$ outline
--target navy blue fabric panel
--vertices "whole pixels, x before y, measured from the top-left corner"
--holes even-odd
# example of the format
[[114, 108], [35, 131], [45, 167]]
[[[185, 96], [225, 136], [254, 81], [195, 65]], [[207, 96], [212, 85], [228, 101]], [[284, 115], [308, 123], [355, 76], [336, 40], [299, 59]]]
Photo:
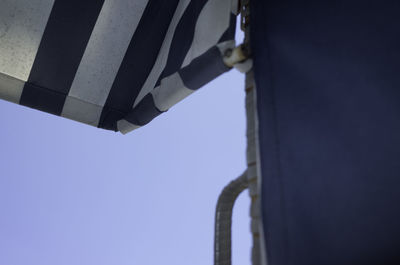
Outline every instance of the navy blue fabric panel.
[[231, 69], [225, 65], [220, 51], [217, 47], [213, 47], [207, 51], [207, 52], [193, 60], [189, 65], [181, 69], [179, 73], [186, 87], [190, 89], [195, 90], [203, 86], [217, 77], [222, 74]]
[[[165, 37], [167, 31], [179, 1], [175, 0], [163, 1], [165, 0], [149, 0], [138, 26], [131, 41], [110, 92], [102, 112], [99, 127], [107, 129], [115, 129], [117, 121], [121, 119], [131, 110], [135, 100], [153, 67]], [[122, 115], [116, 116], [117, 112], [112, 110], [118, 110]], [[114, 111], [112, 115], [108, 115], [110, 111]]]
[[261, 164], [262, 174], [262, 205], [267, 254], [270, 265], [351, 264], [400, 264], [400, 41], [400, 1], [327, 1], [269, 0], [252, 0], [251, 36], [257, 88]]
[[135, 108], [127, 115], [123, 118], [133, 124], [140, 126], [146, 125], [148, 123], [156, 117], [162, 113], [161, 111], [156, 108], [153, 97], [151, 94], [147, 94]]
[[[59, 100], [60, 95], [66, 97], [73, 81], [81, 60], [103, 4], [104, 0], [89, 1], [73, 0], [56, 0], [53, 7], [32, 68], [27, 84], [24, 88], [21, 98], [20, 104], [44, 110], [56, 114], [60, 114], [62, 110], [64, 102]], [[28, 91], [35, 86], [43, 87], [55, 91], [40, 99], [41, 94], [31, 97], [35, 91]], [[55, 95], [54, 101], [50, 96]], [[35, 85], [30, 87], [29, 83]], [[56, 101], [61, 104], [55, 104]]]
[[180, 69], [187, 54], [192, 44], [195, 31], [196, 22], [207, 0], [198, 0], [196, 1], [191, 1], [185, 11], [175, 30], [174, 36], [172, 40], [167, 62], [163, 72], [160, 77], [156, 85], [157, 87], [160, 83], [161, 79], [171, 75], [176, 72]]

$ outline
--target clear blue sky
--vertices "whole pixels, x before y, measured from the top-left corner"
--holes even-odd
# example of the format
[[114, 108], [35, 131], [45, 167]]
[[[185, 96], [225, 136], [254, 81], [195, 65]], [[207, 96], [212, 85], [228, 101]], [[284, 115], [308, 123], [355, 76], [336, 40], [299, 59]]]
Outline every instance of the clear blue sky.
[[[203, 88], [148, 125], [125, 136], [120, 134], [102, 130], [0, 100], [1, 143], [0, 164], [0, 265], [90, 265], [151, 265], [160, 264], [183, 265], [204, 265], [213, 263], [213, 242], [214, 210], [218, 195], [223, 187], [245, 169], [245, 121], [243, 75], [233, 70]], [[233, 224], [233, 264], [250, 265], [249, 201], [247, 190], [240, 197], [235, 208]]]

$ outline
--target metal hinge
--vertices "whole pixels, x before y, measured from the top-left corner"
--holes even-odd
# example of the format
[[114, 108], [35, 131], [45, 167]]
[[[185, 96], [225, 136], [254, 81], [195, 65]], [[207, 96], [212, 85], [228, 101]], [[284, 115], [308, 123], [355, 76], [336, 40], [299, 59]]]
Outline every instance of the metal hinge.
[[250, 0], [239, 0], [240, 22], [241, 30], [245, 32], [245, 36], [244, 41], [241, 45], [238, 46], [233, 49], [229, 49], [225, 52], [224, 57], [224, 63], [229, 67], [233, 67], [240, 71], [240, 72], [245, 73], [252, 69], [253, 62], [251, 58], [251, 53], [249, 41], [249, 36], [250, 14], [249, 10]]
[[240, 72], [245, 73], [249, 71], [252, 67], [252, 60], [250, 57], [248, 46], [244, 44], [238, 46], [233, 49], [229, 49], [225, 52], [224, 57], [223, 59], [225, 64], [229, 67], [233, 67], [240, 71]]

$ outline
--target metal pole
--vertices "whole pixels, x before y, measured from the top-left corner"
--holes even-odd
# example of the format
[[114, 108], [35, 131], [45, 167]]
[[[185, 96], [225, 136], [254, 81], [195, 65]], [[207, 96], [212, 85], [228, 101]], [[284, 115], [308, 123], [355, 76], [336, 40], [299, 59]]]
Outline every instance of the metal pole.
[[251, 200], [250, 214], [251, 220], [251, 232], [253, 237], [252, 260], [252, 265], [261, 265], [260, 250], [260, 233], [259, 229], [260, 221], [260, 198], [258, 188], [257, 153], [256, 146], [257, 142], [256, 139], [255, 102], [255, 95], [253, 71], [246, 73], [246, 103], [247, 125], [247, 156], [248, 174], [247, 174], [249, 186], [249, 193]]
[[228, 184], [223, 190], [219, 197], [216, 209], [215, 220], [214, 248], [214, 265], [231, 265], [231, 235], [232, 217], [233, 207], [236, 200], [240, 193], [248, 187], [247, 176], [247, 170], [242, 175]]
[[[247, 176], [249, 185], [249, 193], [251, 200], [250, 214], [251, 220], [251, 231], [253, 240], [253, 244], [251, 256], [252, 262], [253, 265], [261, 265], [261, 251], [260, 247], [261, 243], [260, 230], [259, 228], [261, 219], [260, 214], [261, 206], [260, 208], [259, 181], [257, 159], [257, 147], [258, 141], [257, 124], [256, 119], [257, 115], [256, 104], [256, 93], [253, 68], [245, 74], [246, 109], [247, 125], [247, 151], [246, 149], [248, 172]], [[248, 55], [251, 56], [250, 35], [250, 0], [241, 0], [241, 27], [244, 32], [245, 37], [244, 42], [244, 46]]]
[[261, 257], [261, 250], [262, 240], [260, 231], [261, 223], [261, 213], [259, 190], [260, 177], [258, 172], [257, 157], [258, 136], [257, 129], [256, 94], [254, 76], [252, 65], [250, 41], [250, 15], [249, 4], [250, 0], [240, 0], [241, 28], [244, 32], [244, 43], [227, 53], [224, 59], [224, 63], [230, 67], [234, 67], [245, 74], [245, 88], [246, 96], [245, 103], [246, 107], [247, 127], [246, 133], [247, 139], [247, 148], [246, 152], [247, 168], [245, 173], [225, 187], [219, 198], [216, 211], [215, 222], [214, 265], [231, 265], [231, 236], [232, 214], [233, 206], [235, 201], [238, 196], [244, 189], [249, 188], [249, 193], [251, 200], [250, 214], [251, 220], [251, 230], [253, 241], [253, 245], [251, 253], [252, 265], [261, 265], [263, 260], [266, 265], [265, 257]]

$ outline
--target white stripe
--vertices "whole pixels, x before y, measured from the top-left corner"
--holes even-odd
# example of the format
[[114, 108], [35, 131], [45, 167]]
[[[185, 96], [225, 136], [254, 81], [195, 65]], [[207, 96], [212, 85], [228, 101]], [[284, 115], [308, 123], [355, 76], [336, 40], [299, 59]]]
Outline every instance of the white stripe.
[[123, 134], [126, 134], [138, 128], [140, 128], [140, 126], [135, 125], [125, 120], [121, 120], [117, 122], [117, 127], [119, 131]]
[[109, 0], [105, 1], [83, 57], [63, 108], [62, 116], [76, 120], [96, 126], [98, 124], [102, 109], [106, 101], [117, 73], [148, 1], [148, 0]]
[[153, 90], [156, 83], [158, 79], [166, 65], [172, 40], [177, 26], [183, 14], [190, 2], [190, 0], [180, 0], [171, 22], [164, 41], [152, 70], [138, 95], [136, 99], [133, 108], [149, 93]]
[[0, 73], [0, 98], [8, 101], [13, 102], [18, 104], [20, 99], [25, 82], [22, 81], [18, 79]]
[[204, 7], [200, 14], [196, 24], [195, 33], [192, 45], [188, 52], [186, 57], [182, 65], [182, 68], [190, 64], [191, 61], [197, 57], [198, 57], [217, 44], [219, 40], [225, 31], [229, 28], [231, 15], [232, 5], [232, 0], [209, 0]]
[[54, 0], [0, 0], [0, 73], [8, 75], [24, 81], [27, 81], [42, 37], [54, 2]]
[[61, 116], [97, 127], [99, 122], [100, 117], [103, 107], [80, 99], [75, 97], [67, 96], [64, 105], [63, 111]]
[[155, 88], [151, 93], [152, 93], [155, 105], [160, 111], [166, 111], [174, 105], [182, 100], [194, 92], [193, 90], [186, 88], [181, 78], [177, 72], [175, 74], [163, 79], [160, 86]]

